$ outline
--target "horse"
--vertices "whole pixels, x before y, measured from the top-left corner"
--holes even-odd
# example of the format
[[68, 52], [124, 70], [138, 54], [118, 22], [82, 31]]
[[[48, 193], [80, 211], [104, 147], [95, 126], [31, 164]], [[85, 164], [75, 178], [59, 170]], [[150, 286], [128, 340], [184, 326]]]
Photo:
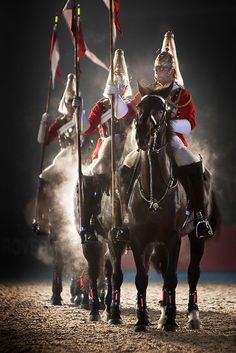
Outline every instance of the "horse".
[[[193, 329], [197, 329], [201, 327], [197, 302], [197, 285], [200, 275], [200, 263], [204, 250], [204, 240], [196, 238], [194, 228], [185, 224], [188, 199], [183, 186], [178, 181], [175, 175], [175, 167], [170, 142], [173, 134], [168, 113], [168, 109], [165, 100], [169, 93], [169, 88], [152, 90], [139, 87], [143, 98], [138, 106], [138, 112], [136, 122], [136, 139], [139, 151], [135, 171], [136, 177], [133, 183], [133, 188], [129, 199], [127, 224], [129, 224], [130, 236], [130, 246], [133, 253], [136, 269], [135, 283], [137, 290], [137, 322], [134, 327], [134, 332], [145, 331], [150, 324], [147, 310], [146, 297], [146, 292], [148, 284], [148, 273], [151, 262], [155, 269], [161, 273], [163, 278], [163, 284], [161, 306], [161, 316], [158, 322], [158, 328], [168, 331], [175, 331], [178, 326], [176, 322], [176, 314], [175, 291], [177, 284], [177, 267], [182, 235], [188, 233], [190, 244], [190, 263], [188, 269], [189, 299], [188, 304], [188, 326]], [[117, 294], [117, 300], [114, 304], [111, 318], [115, 324], [121, 321], [120, 312], [119, 295], [123, 277], [119, 265], [113, 270], [114, 284], [114, 289]], [[208, 212], [209, 220], [213, 229], [216, 227], [219, 214], [214, 194], [211, 188], [208, 194]], [[209, 174], [206, 178], [209, 184]], [[116, 258], [118, 263], [120, 259]]]
[[[114, 301], [117, 296], [115, 291], [113, 290], [114, 276], [113, 270], [114, 266], [113, 259], [120, 269], [121, 257], [126, 248], [126, 243], [122, 242], [118, 243], [111, 234], [112, 228], [111, 199], [111, 170], [107, 167], [110, 163], [111, 153], [111, 138], [109, 137], [104, 140], [102, 147], [102, 159], [95, 160], [86, 168], [86, 173], [91, 173], [90, 175], [86, 174], [84, 169], [82, 177], [83, 201], [90, 207], [91, 215], [91, 220], [94, 225], [95, 231], [97, 235], [97, 241], [89, 241], [82, 244], [83, 253], [88, 265], [89, 286], [90, 300], [90, 306], [89, 321], [101, 321], [100, 310], [103, 309], [99, 295], [98, 283], [100, 278], [104, 278], [106, 282], [106, 291], [104, 301], [106, 310], [105, 313], [106, 321], [112, 323], [111, 314], [112, 308]], [[124, 121], [119, 121], [119, 134], [115, 134], [116, 144], [117, 145], [116, 156], [117, 169], [122, 163], [122, 159], [126, 145], [125, 141], [129, 138], [129, 133], [131, 130], [131, 121]], [[78, 179], [74, 196], [74, 206], [75, 222], [78, 234], [80, 231], [80, 212], [84, 212], [79, 208], [79, 193], [78, 191], [79, 183]], [[119, 200], [116, 198], [115, 202], [116, 206], [118, 223], [121, 223], [121, 216], [119, 206]], [[85, 196], [85, 189], [90, 195]], [[94, 170], [100, 171], [96, 174]], [[120, 260], [116, 261], [117, 257]]]
[[[71, 294], [70, 301], [72, 304], [88, 310], [89, 305], [88, 270], [86, 261], [81, 254], [78, 257], [78, 246], [80, 246], [73, 220], [73, 200], [74, 184], [76, 179], [77, 161], [75, 152], [72, 146], [68, 146], [58, 153], [51, 164], [43, 170], [40, 179], [40, 189], [38, 203], [37, 222], [32, 225], [33, 231], [38, 235], [47, 235], [51, 246], [52, 264], [52, 287], [51, 304], [57, 306], [63, 305], [63, 300], [61, 295], [63, 288], [63, 272], [71, 275], [70, 294]], [[99, 291], [101, 299], [101, 305], [103, 305], [104, 279], [99, 279]], [[88, 141], [84, 141], [82, 146], [83, 151], [89, 150]], [[86, 164], [85, 154], [82, 162]]]

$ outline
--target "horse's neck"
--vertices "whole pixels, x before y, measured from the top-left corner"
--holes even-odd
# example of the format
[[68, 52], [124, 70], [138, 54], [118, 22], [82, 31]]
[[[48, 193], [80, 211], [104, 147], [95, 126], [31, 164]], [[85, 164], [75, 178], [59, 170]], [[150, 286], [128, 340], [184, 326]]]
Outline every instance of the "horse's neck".
[[[145, 192], [150, 195], [151, 191], [155, 197], [157, 197], [162, 194], [166, 187], [170, 179], [171, 175], [171, 165], [169, 156], [167, 154], [165, 148], [157, 154], [152, 153], [149, 159], [148, 152], [142, 152], [141, 161], [141, 181]], [[149, 189], [152, 183], [152, 190]], [[150, 159], [151, 161], [151, 169], [150, 166]]]

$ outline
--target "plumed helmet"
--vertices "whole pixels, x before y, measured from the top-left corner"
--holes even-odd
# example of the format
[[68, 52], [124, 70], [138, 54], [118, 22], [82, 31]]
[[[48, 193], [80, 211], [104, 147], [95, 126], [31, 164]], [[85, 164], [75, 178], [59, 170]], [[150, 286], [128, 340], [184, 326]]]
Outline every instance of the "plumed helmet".
[[155, 70], [159, 67], [161, 67], [169, 70], [174, 69], [175, 69], [175, 64], [173, 56], [168, 52], [168, 47], [166, 51], [162, 51], [157, 57], [154, 64]]
[[176, 82], [180, 84], [181, 85], [183, 85], [183, 80], [182, 76], [180, 72], [177, 55], [173, 32], [169, 31], [167, 33], [166, 31], [163, 41], [161, 51], [157, 56], [154, 63], [154, 71], [155, 69], [156, 71], [157, 67], [162, 67], [170, 70], [174, 68], [176, 75]]
[[[130, 84], [127, 67], [124, 55], [124, 51], [121, 49], [117, 49], [115, 52], [113, 62], [113, 68], [114, 72], [113, 81], [115, 85], [117, 85], [118, 89], [123, 92], [122, 97], [125, 98], [131, 96], [132, 96], [132, 90]], [[111, 82], [111, 70], [110, 70], [107, 81], [105, 89], [103, 95], [106, 97], [108, 97], [107, 91]]]
[[70, 73], [67, 76], [67, 81], [65, 89], [59, 105], [58, 111], [62, 114], [68, 115], [68, 110], [65, 103], [72, 102], [73, 99], [75, 95], [76, 87], [76, 78], [74, 74]]

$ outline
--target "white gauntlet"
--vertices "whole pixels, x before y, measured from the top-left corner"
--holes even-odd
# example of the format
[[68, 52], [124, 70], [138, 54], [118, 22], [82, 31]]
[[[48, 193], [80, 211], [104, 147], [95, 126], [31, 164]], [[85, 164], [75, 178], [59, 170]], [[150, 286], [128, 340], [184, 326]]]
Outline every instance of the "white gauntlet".
[[[114, 104], [114, 114], [117, 119], [121, 119], [122, 118], [126, 115], [128, 111], [128, 107], [127, 105], [120, 96], [116, 95], [115, 97]], [[110, 119], [111, 119], [112, 114], [111, 113], [111, 109], [110, 109], [104, 113], [101, 117], [101, 125]]]
[[38, 134], [38, 135], [37, 139], [38, 143], [43, 144], [44, 142], [46, 131], [47, 125], [47, 121], [49, 117], [50, 116], [46, 113], [45, 112], [42, 116], [39, 129]]
[[171, 122], [172, 130], [177, 133], [185, 134], [189, 134], [191, 131], [191, 126], [190, 122], [186, 119], [172, 119]]

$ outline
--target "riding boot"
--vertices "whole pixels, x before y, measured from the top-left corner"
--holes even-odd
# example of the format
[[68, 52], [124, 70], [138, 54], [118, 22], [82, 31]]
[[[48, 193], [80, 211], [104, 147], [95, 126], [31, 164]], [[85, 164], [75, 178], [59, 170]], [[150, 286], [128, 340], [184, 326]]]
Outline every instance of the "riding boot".
[[83, 244], [87, 242], [93, 241], [97, 241], [98, 240], [96, 235], [95, 232], [93, 221], [95, 204], [95, 199], [96, 193], [94, 183], [94, 178], [93, 176], [89, 176], [83, 175], [82, 178], [82, 188], [83, 198], [82, 217], [80, 231], [81, 243]]
[[129, 241], [129, 229], [126, 225], [122, 224], [124, 223], [128, 213], [128, 205], [130, 193], [129, 192], [129, 186], [131, 182], [131, 177], [134, 170], [134, 168], [129, 168], [125, 165], [123, 165], [120, 171], [120, 183], [119, 187], [120, 193], [120, 201], [116, 200], [117, 202], [117, 211], [119, 214], [120, 221], [120, 225], [112, 228], [111, 233], [112, 237], [115, 242], [124, 242], [128, 243]]
[[178, 167], [178, 174], [181, 175], [180, 180], [184, 180], [183, 185], [191, 202], [194, 212], [194, 222], [196, 229], [196, 237], [200, 239], [205, 239], [209, 238], [213, 236], [213, 232], [211, 227], [207, 219], [206, 210], [204, 200], [204, 183], [202, 166], [202, 162], [201, 161], [184, 166]]

